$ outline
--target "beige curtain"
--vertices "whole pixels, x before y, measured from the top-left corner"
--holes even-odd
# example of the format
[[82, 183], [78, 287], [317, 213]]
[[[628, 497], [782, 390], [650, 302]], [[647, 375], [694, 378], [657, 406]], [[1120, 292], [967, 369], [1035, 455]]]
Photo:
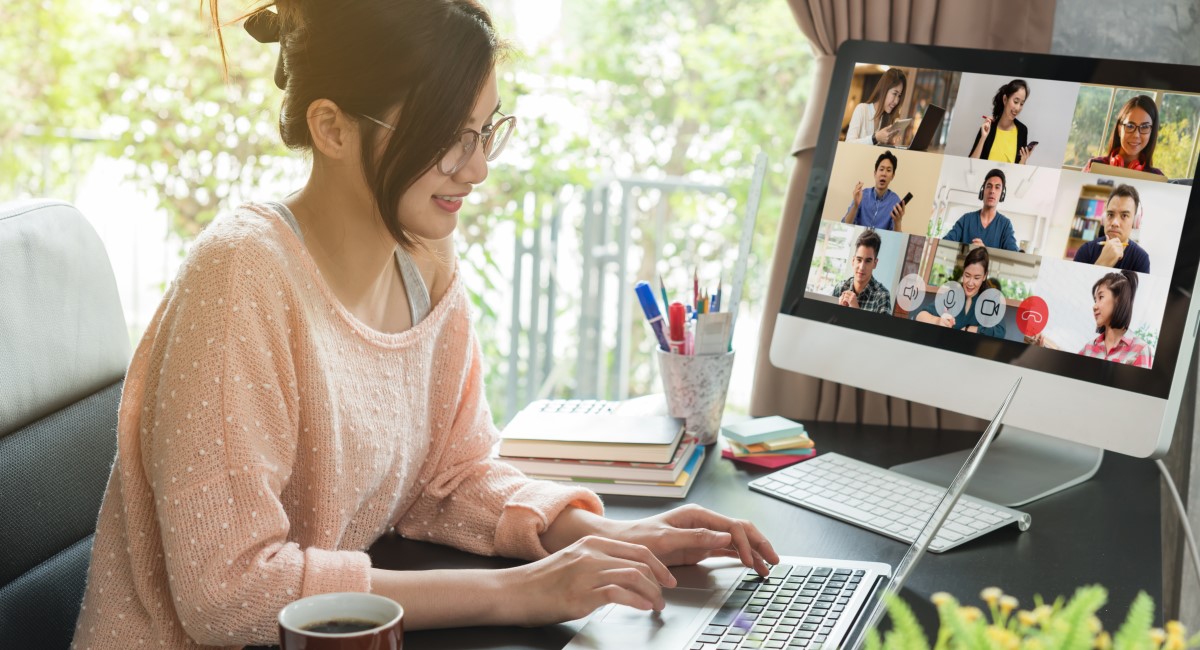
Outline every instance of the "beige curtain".
[[1051, 44], [1055, 4], [1054, 0], [788, 0], [801, 31], [811, 44], [815, 55], [814, 86], [791, 152], [796, 159], [777, 236], [760, 336], [751, 412], [755, 416], [778, 414], [801, 420], [824, 420], [952, 429], [982, 428], [984, 424], [970, 417], [773, 368], [769, 360], [770, 342], [784, 289], [803, 200], [837, 47], [848, 38], [1048, 53]]

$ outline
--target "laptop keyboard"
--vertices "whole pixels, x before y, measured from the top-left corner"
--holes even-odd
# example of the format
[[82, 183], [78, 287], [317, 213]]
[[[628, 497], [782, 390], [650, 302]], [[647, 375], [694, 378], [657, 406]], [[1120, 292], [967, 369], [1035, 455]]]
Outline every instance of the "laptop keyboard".
[[612, 414], [620, 403], [616, 401], [594, 400], [539, 400], [529, 404], [525, 410], [546, 413], [556, 413], [590, 415], [599, 415]]
[[747, 569], [738, 585], [690, 647], [694, 650], [774, 649], [821, 648], [865, 575], [863, 570], [839, 569], [781, 564], [773, 567], [767, 579]]
[[[833, 453], [825, 453], [802, 463], [757, 479], [750, 483], [751, 489], [830, 516], [904, 542], [913, 543], [946, 492], [945, 488]], [[930, 545], [930, 552], [942, 552], [989, 532], [1014, 523], [1023, 531], [1029, 528], [1032, 519], [1028, 514], [963, 494]]]

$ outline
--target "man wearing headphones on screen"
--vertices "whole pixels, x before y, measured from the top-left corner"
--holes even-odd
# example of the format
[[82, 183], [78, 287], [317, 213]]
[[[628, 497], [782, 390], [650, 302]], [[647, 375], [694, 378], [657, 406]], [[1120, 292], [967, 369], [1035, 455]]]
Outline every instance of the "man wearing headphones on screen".
[[1003, 201], [1006, 195], [1006, 177], [1001, 169], [992, 169], [987, 173], [979, 193], [979, 198], [983, 203], [982, 209], [962, 215], [943, 239], [953, 241], [977, 244], [991, 248], [1000, 248], [1013, 251], [1019, 250], [1011, 221], [997, 210], [998, 203]]
[[1105, 214], [1103, 220], [1105, 235], [1082, 245], [1075, 254], [1073, 261], [1144, 273], [1150, 273], [1150, 258], [1148, 252], [1129, 237], [1139, 220], [1140, 197], [1136, 188], [1122, 183], [1114, 188], [1106, 201]]

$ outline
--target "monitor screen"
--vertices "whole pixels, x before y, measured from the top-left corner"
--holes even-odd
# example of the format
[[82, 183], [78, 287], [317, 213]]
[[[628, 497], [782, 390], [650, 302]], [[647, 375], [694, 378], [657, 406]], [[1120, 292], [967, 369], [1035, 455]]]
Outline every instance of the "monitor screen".
[[781, 314], [1166, 400], [1179, 363], [1188, 315], [1200, 251], [1200, 217], [1191, 179], [1196, 175], [1200, 117], [1200, 74], [1184, 66], [852, 42], [839, 52], [781, 310]]

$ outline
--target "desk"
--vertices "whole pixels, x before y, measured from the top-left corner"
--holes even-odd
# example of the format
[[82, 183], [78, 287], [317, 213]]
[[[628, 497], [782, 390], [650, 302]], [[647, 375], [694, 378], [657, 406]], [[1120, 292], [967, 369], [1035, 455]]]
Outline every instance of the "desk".
[[[936, 627], [936, 612], [927, 600], [935, 591], [946, 591], [967, 602], [979, 605], [978, 593], [987, 586], [998, 586], [1019, 599], [1023, 608], [1032, 607], [1032, 595], [1069, 596], [1080, 585], [1098, 581], [1109, 589], [1109, 605], [1098, 613], [1107, 630], [1116, 630], [1138, 590], [1146, 591], [1161, 605], [1161, 557], [1158, 474], [1152, 462], [1107, 453], [1095, 479], [1022, 508], [1032, 515], [1032, 528], [1023, 534], [1012, 527], [992, 533], [941, 555], [927, 554], [911, 577], [903, 593], [929, 634]], [[904, 544], [748, 490], [746, 483], [764, 473], [710, 455], [686, 501], [756, 522], [781, 554], [874, 560], [896, 565], [908, 547]], [[820, 451], [834, 451], [883, 466], [973, 446], [976, 438], [971, 434], [818, 424], [808, 427]], [[497, 627], [412, 632], [406, 635], [405, 650], [476, 648], [562, 649], [581, 623], [571, 623], [532, 629]], [[515, 561], [475, 556], [449, 548], [388, 536], [378, 541], [369, 551], [377, 567], [394, 569], [497, 568], [514, 565]], [[624, 519], [653, 515], [685, 502], [667, 499], [610, 496], [604, 499], [610, 517]]]

